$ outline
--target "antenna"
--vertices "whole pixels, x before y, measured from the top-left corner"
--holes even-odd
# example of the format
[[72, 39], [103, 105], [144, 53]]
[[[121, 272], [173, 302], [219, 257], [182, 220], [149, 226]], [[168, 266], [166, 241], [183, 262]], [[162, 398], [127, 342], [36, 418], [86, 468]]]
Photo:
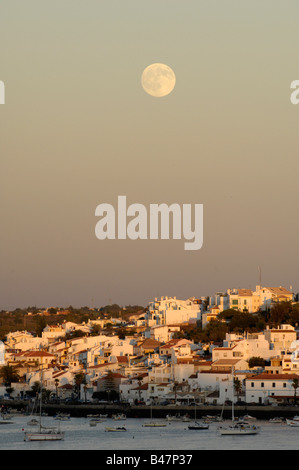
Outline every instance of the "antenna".
[[259, 276], [259, 284], [261, 287], [261, 268], [262, 267], [258, 266]]

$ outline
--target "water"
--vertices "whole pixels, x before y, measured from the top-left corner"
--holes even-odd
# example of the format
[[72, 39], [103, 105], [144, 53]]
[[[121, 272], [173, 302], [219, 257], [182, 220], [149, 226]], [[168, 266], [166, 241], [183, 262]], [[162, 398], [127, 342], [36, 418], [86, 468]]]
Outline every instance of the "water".
[[[147, 450], [154, 451], [167, 449], [168, 451], [189, 450], [297, 450], [299, 441], [299, 427], [291, 427], [283, 423], [276, 424], [265, 421], [255, 421], [256, 425], [260, 426], [260, 433], [252, 436], [221, 436], [218, 432], [219, 423], [211, 423], [208, 430], [195, 431], [188, 429], [188, 423], [180, 422], [167, 422], [167, 427], [155, 428], [141, 427], [149, 419], [141, 419], [129, 418], [125, 421], [116, 421], [110, 418], [102, 423], [97, 423], [96, 427], [90, 427], [90, 418], [71, 418], [66, 421], [56, 421], [51, 417], [43, 417], [43, 425], [48, 426], [60, 424], [61, 430], [65, 432], [65, 440], [52, 442], [24, 442], [24, 433], [21, 429], [28, 429], [27, 423], [32, 417], [20, 415], [16, 415], [11, 418], [12, 424], [0, 425], [0, 450], [7, 450], [130, 450], [135, 451]], [[122, 426], [125, 425], [127, 432], [120, 433], [106, 432], [104, 426]]]

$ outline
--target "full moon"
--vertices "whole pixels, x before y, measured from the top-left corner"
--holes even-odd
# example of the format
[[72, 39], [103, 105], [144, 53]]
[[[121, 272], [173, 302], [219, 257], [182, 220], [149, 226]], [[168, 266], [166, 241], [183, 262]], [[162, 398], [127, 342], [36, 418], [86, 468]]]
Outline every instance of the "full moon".
[[176, 82], [176, 78], [174, 73], [172, 69], [168, 66], [164, 64], [158, 63], [154, 63], [145, 68], [142, 74], [141, 82], [144, 90], [150, 95], [156, 97], [162, 97], [167, 95], [173, 91]]

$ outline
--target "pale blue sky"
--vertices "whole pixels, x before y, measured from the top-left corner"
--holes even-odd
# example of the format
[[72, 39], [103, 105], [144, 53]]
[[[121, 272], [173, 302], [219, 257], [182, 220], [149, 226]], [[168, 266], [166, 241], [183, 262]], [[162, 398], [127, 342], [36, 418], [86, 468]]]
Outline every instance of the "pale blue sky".
[[[299, 78], [297, 54], [299, 5], [297, 1], [223, 0], [106, 0], [11, 0], [0, 4], [0, 78], [6, 85], [6, 104], [0, 107], [1, 217], [0, 309], [32, 305], [48, 306], [124, 304], [143, 304], [160, 295], [175, 295], [179, 298], [207, 295], [231, 287], [254, 287], [258, 279], [258, 266], [262, 266], [263, 284], [292, 286], [298, 291], [298, 220], [296, 216], [298, 195], [298, 137], [299, 107], [290, 104], [290, 82]], [[126, 195], [130, 203], [204, 203], [204, 247], [197, 252], [184, 252], [183, 241], [98, 241], [94, 234], [96, 206], [103, 202], [116, 204], [118, 195]], [[152, 98], [143, 91], [140, 81], [143, 68], [154, 62], [163, 62], [172, 67], [176, 75], [176, 87], [170, 95], [161, 99]]]

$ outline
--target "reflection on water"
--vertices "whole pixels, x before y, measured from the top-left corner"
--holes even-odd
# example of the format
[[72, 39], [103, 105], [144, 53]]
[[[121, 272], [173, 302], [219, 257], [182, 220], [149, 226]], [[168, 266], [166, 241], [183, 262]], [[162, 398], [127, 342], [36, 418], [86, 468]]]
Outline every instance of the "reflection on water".
[[[66, 421], [60, 421], [60, 427], [65, 433], [65, 440], [54, 442], [24, 442], [24, 429], [28, 429], [28, 423], [31, 417], [20, 415], [14, 415], [9, 424], [1, 424], [0, 429], [0, 449], [7, 450], [32, 450], [36, 449], [43, 450], [137, 450], [215, 450], [257, 450], [261, 449], [274, 450], [287, 450], [298, 449], [299, 427], [293, 428], [283, 423], [270, 423], [266, 421], [259, 421], [255, 422], [260, 426], [260, 434], [251, 436], [221, 436], [218, 432], [219, 423], [211, 423], [208, 430], [193, 431], [188, 429], [188, 423], [180, 422], [166, 422], [166, 427], [146, 427], [142, 425], [150, 420], [129, 418], [125, 421], [118, 423], [109, 418], [105, 421], [96, 423], [91, 427], [89, 418], [71, 418]], [[126, 426], [127, 432], [108, 432], [104, 430], [108, 426], [119, 426]], [[43, 417], [43, 425], [50, 426], [59, 424], [52, 417]]]

